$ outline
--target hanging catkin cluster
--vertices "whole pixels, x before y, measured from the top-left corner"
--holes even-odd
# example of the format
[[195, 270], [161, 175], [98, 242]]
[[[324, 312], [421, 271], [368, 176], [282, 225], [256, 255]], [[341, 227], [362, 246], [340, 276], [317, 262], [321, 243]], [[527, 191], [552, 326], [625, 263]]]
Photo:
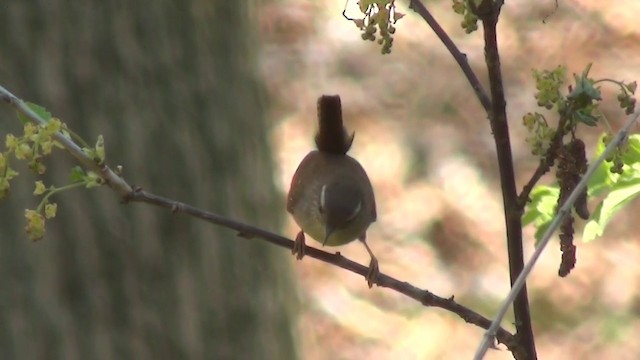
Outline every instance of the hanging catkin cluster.
[[[586, 172], [588, 165], [585, 153], [585, 146], [582, 140], [574, 138], [572, 141], [562, 146], [559, 151], [557, 158], [558, 162], [556, 175], [560, 188], [560, 195], [558, 199], [557, 210], [561, 207], [578, 184], [583, 174]], [[560, 228], [560, 247], [562, 254], [561, 262], [558, 273], [562, 277], [567, 276], [575, 266], [576, 260], [576, 247], [573, 242], [574, 236], [574, 220], [573, 213], [569, 213], [565, 218]], [[589, 212], [587, 206], [587, 190], [585, 189], [579, 196], [574, 205], [575, 213], [583, 219], [589, 219]]]

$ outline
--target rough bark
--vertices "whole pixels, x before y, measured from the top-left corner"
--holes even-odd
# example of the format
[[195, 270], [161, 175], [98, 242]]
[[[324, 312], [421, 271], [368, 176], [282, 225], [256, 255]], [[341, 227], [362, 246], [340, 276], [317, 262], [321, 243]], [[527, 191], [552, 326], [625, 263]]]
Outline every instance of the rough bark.
[[[252, 35], [251, 2], [218, 0], [160, 1], [110, 1], [14, 0], [5, 2], [0, 13], [0, 82], [19, 96], [45, 106], [89, 141], [100, 133], [105, 135], [108, 163], [123, 165], [127, 180], [160, 194], [277, 230], [282, 211], [272, 181], [272, 164], [267, 142], [264, 97], [256, 73], [255, 41]], [[45, 240], [30, 244], [23, 232], [23, 208], [36, 205], [26, 168], [19, 169], [23, 176], [13, 188], [9, 199], [0, 203], [0, 352], [5, 359], [246, 359], [253, 358], [286, 359], [296, 357], [291, 327], [292, 287], [286, 253], [268, 245], [237, 238], [232, 232], [144, 205], [122, 205], [108, 189], [78, 190], [52, 198], [59, 203], [59, 217], [49, 222]], [[60, 185], [66, 182], [70, 160], [59, 158], [48, 162], [48, 181]], [[5, 109], [0, 112], [0, 134], [20, 131], [17, 122], [7, 120], [14, 115]]]

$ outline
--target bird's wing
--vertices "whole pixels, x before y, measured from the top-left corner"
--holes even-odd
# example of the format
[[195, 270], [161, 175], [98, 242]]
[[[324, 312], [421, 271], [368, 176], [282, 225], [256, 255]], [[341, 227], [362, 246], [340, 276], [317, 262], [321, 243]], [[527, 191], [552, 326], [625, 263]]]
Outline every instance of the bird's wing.
[[304, 180], [301, 175], [304, 171], [310, 171], [309, 168], [313, 166], [318, 155], [318, 151], [310, 151], [303, 159], [299, 165], [293, 176], [288, 194], [286, 208], [289, 213], [293, 214], [294, 208], [301, 197], [305, 185], [300, 183]]

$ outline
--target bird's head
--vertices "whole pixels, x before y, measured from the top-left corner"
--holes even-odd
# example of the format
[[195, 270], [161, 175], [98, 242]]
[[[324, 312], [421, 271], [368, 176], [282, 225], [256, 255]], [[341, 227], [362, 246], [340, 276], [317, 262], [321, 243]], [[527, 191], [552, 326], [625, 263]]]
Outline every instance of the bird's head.
[[363, 205], [363, 196], [362, 192], [356, 185], [346, 181], [341, 181], [337, 181], [323, 185], [321, 189], [319, 211], [325, 226], [325, 237], [323, 242], [323, 246], [332, 234], [337, 230], [347, 228], [362, 211]]

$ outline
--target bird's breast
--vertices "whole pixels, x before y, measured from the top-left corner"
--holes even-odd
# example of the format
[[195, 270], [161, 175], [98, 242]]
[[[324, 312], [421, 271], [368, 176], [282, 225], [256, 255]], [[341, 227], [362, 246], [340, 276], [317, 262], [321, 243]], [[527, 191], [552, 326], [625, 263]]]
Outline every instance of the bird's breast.
[[304, 232], [318, 242], [324, 241], [325, 235], [325, 220], [320, 211], [320, 199], [323, 185], [337, 182], [354, 182], [355, 187], [361, 187], [366, 196], [360, 212], [343, 227], [334, 229], [326, 244], [332, 246], [342, 245], [357, 239], [365, 233], [370, 224], [376, 220], [375, 199], [371, 185], [365, 171], [356, 160], [346, 155], [337, 156], [316, 151], [312, 151], [303, 159], [294, 175], [288, 198], [287, 209], [293, 216], [296, 222]]

